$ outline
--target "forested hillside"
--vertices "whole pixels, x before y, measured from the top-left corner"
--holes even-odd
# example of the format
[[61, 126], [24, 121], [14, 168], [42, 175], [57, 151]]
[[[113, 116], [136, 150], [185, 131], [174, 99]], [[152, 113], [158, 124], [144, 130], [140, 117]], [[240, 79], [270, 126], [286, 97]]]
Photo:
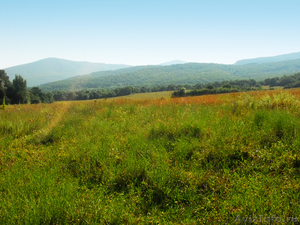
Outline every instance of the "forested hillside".
[[300, 72], [300, 59], [298, 60], [294, 60], [263, 64], [235, 65], [212, 64], [196, 63], [188, 63], [179, 65], [163, 66], [144, 66], [134, 67], [112, 71], [104, 71], [76, 77], [64, 80], [41, 85], [41, 89], [46, 91], [59, 90], [71, 90], [75, 91], [85, 89], [110, 89], [127, 86], [142, 86], [149, 87], [172, 84], [176, 85], [183, 84], [194, 84], [201, 83], [205, 84], [217, 81], [244, 79], [252, 79], [261, 80], [277, 76], [280, 77], [284, 75], [291, 75], [294, 73]]

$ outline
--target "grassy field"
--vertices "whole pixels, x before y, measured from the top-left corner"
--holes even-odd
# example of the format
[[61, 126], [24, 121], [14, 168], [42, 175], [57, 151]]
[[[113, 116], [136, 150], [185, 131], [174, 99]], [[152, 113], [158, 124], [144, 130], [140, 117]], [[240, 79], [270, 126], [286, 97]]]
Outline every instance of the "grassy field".
[[5, 110], [0, 111], [0, 224], [226, 224], [243, 223], [247, 218], [249, 225], [251, 220], [290, 220], [300, 216], [300, 89], [294, 89], [215, 95], [170, 99], [131, 99], [125, 98], [75, 102], [60, 102], [49, 104], [7, 106]]
[[131, 94], [131, 95], [119, 97], [111, 98], [109, 99], [118, 99], [120, 98], [133, 100], [150, 99], [168, 98], [170, 98], [172, 92], [168, 91], [164, 91], [160, 92], [156, 92], [144, 93]]
[[275, 90], [279, 89], [283, 89], [283, 86], [278, 86], [270, 87], [269, 85], [267, 86], [263, 86], [261, 87], [265, 90], [269, 90], [270, 88], [273, 89], [277, 89]]

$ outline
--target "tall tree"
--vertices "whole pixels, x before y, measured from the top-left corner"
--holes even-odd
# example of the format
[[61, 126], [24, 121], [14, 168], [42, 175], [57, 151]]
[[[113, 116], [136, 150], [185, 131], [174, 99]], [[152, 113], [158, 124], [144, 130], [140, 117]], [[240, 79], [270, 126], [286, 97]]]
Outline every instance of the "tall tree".
[[42, 93], [43, 94], [40, 88], [38, 87], [34, 87], [29, 90], [30, 96], [30, 100], [32, 104], [37, 104], [42, 102], [41, 97]]
[[1, 81], [5, 83], [3, 84], [8, 86], [12, 84], [11, 83], [9, 79], [9, 77], [6, 73], [5, 70], [0, 70], [0, 79], [3, 80]]
[[0, 98], [3, 98], [5, 95], [5, 90], [4, 81], [2, 81], [1, 77], [0, 79]]
[[5, 97], [5, 88], [4, 83], [0, 77], [0, 104], [3, 104], [3, 101]]
[[15, 80], [14, 78], [12, 87], [13, 85], [14, 92], [13, 96], [12, 103], [16, 104], [19, 103], [23, 104], [24, 103], [28, 103], [30, 99], [29, 97], [29, 93], [27, 89], [27, 83], [25, 79], [20, 75], [15, 75]]
[[12, 90], [10, 90], [12, 86], [11, 81], [10, 83], [9, 77], [4, 70], [0, 70], [0, 104], [4, 103], [2, 102], [4, 97], [6, 98], [6, 102], [10, 103], [9, 102], [9, 97], [8, 99], [9, 92]]

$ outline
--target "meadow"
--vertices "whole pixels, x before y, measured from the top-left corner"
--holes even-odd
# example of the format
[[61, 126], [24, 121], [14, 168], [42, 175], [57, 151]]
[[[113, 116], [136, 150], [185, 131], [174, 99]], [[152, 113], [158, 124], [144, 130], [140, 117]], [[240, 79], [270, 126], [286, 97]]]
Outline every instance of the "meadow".
[[143, 100], [152, 99], [169, 98], [171, 97], [172, 92], [170, 91], [158, 91], [160, 92], [155, 92], [139, 93], [131, 94], [126, 96], [110, 98], [108, 99], [119, 99], [136, 100], [140, 100], [145, 99]]
[[250, 223], [257, 217], [258, 219], [290, 221], [296, 218], [300, 219], [300, 89], [291, 89], [177, 98], [135, 99], [122, 98], [102, 100], [67, 102], [56, 102], [52, 104], [22, 105], [10, 105], [0, 111], [0, 224], [221, 224]]

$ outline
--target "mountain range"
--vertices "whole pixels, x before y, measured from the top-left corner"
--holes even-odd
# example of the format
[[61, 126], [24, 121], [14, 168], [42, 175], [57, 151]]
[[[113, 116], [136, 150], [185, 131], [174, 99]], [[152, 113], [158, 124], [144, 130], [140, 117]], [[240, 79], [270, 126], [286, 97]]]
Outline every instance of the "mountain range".
[[186, 84], [205, 83], [236, 79], [253, 79], [260, 80], [276, 76], [290, 75], [300, 71], [300, 53], [293, 53], [278, 56], [239, 60], [235, 64], [231, 65], [208, 63], [190, 63], [178, 60], [168, 62], [157, 65], [141, 66], [132, 66], [121, 64], [111, 64], [84, 62], [79, 62], [62, 59], [50, 58], [27, 64], [6, 68], [5, 70], [12, 80], [15, 74], [19, 74], [27, 80], [28, 86], [39, 86], [44, 90], [48, 91], [55, 90], [71, 90], [107, 88], [109, 89], [126, 86], [154, 86], [174, 84]]
[[187, 63], [187, 62], [180, 60], [173, 60], [173, 61], [162, 63], [158, 65], [164, 66], [168, 66], [178, 64], [183, 64]]
[[263, 57], [251, 59], [246, 59], [237, 61], [235, 64], [236, 65], [256, 64], [268, 63], [284, 61], [291, 60], [300, 59], [300, 52], [296, 53], [285, 54], [276, 56], [267, 57]]
[[80, 62], [62, 59], [54, 58], [47, 58], [34, 62], [17, 66], [11, 67], [4, 69], [11, 80], [13, 79], [16, 74], [20, 75], [27, 80], [28, 86], [36, 86], [42, 84], [51, 82], [66, 79], [78, 75], [82, 75], [91, 73], [96, 71], [100, 71], [113, 70], [130, 67], [129, 65], [117, 64], [94, 63], [90, 62]]

